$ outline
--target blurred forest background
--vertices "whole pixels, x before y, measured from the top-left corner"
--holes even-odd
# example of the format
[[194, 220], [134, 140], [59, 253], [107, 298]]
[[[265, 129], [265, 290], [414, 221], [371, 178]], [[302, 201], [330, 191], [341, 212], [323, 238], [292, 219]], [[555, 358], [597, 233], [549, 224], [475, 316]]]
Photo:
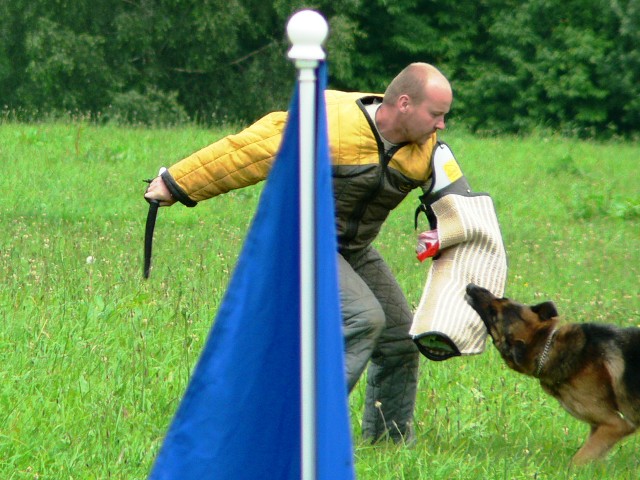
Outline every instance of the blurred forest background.
[[163, 126], [192, 122], [204, 125], [249, 122], [271, 110], [286, 108], [295, 81], [294, 67], [285, 55], [289, 47], [285, 31], [288, 18], [298, 9], [311, 8], [321, 12], [331, 25], [327, 46], [331, 88], [381, 93], [395, 73], [412, 61], [435, 63], [451, 80], [455, 96], [451, 119], [480, 134], [524, 133], [538, 128], [584, 138], [637, 137], [640, 133], [640, 0], [459, 0], [448, 2], [429, 0], [317, 0], [314, 4], [293, 0], [43, 0], [0, 0], [0, 121], [36, 121], [70, 115], [102, 122]]

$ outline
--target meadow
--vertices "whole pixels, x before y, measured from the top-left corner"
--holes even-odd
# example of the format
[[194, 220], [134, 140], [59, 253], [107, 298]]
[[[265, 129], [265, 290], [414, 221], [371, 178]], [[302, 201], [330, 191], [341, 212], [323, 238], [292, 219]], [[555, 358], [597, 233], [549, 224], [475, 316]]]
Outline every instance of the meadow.
[[[0, 479], [143, 479], [147, 475], [205, 341], [262, 190], [259, 185], [204, 202], [193, 209], [177, 206], [159, 211], [151, 279], [142, 279], [142, 245], [147, 205], [142, 196], [145, 178], [228, 132], [189, 127], [170, 129], [98, 127], [82, 122], [32, 124], [0, 124], [0, 394]], [[506, 295], [526, 303], [553, 299], [564, 319], [640, 326], [640, 148], [637, 143], [581, 141], [540, 134], [523, 137], [479, 138], [454, 128], [444, 133], [474, 190], [492, 193], [510, 261]], [[412, 448], [389, 444], [372, 446], [360, 441], [359, 425], [364, 399], [363, 381], [350, 397], [357, 478], [361, 480], [472, 479], [636, 479], [640, 473], [639, 435], [619, 443], [604, 461], [582, 468], [570, 468], [569, 461], [588, 433], [588, 427], [571, 417], [531, 379], [507, 369], [489, 342], [484, 354], [438, 362], [422, 359], [416, 418], [417, 442]], [[418, 202], [418, 191], [393, 212], [376, 243], [400, 281], [412, 306], [418, 303], [429, 265], [416, 261], [413, 212]]]

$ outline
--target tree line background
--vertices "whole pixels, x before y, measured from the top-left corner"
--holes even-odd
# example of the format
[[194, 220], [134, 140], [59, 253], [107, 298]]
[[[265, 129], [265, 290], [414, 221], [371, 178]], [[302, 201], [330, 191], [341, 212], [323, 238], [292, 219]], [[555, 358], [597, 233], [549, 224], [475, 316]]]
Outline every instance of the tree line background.
[[327, 45], [331, 88], [381, 93], [390, 79], [411, 61], [426, 61], [439, 67], [451, 79], [455, 97], [451, 118], [480, 133], [513, 133], [542, 128], [585, 137], [636, 136], [640, 131], [640, 0], [459, 0], [447, 2], [428, 0], [318, 0], [313, 4], [292, 0], [35, 0], [0, 0], [0, 93], [4, 116], [19, 120], [37, 120], [59, 113], [88, 115], [94, 120], [156, 125], [194, 121], [208, 125], [229, 122], [248, 122], [271, 110], [287, 108], [296, 73], [286, 55], [289, 45], [285, 30], [288, 18], [300, 8], [314, 8], [326, 17], [331, 27]]

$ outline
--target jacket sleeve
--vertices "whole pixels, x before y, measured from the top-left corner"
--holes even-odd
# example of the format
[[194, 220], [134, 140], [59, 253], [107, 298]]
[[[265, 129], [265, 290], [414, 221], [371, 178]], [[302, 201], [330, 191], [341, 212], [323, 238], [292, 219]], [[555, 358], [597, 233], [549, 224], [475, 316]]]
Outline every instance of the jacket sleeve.
[[252, 185], [266, 178], [279, 148], [287, 117], [287, 112], [274, 112], [267, 115], [249, 127], [237, 134], [227, 136], [169, 167], [165, 181], [173, 194], [185, 205], [194, 206], [198, 202], [227, 192], [231, 190]]

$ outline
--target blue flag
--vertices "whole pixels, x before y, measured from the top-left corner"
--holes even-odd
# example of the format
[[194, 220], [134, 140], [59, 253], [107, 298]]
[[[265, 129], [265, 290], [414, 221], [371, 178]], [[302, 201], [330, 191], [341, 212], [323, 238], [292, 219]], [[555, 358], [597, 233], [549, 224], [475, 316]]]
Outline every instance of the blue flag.
[[[299, 139], [298, 88], [289, 109], [288, 121], [279, 152], [263, 190], [258, 208], [218, 314], [180, 405], [167, 433], [149, 479], [298, 480], [301, 470], [300, 306]], [[318, 70], [317, 111], [315, 220], [316, 242], [316, 480], [354, 479], [353, 463], [338, 288], [335, 222], [324, 93], [326, 86], [326, 66], [323, 62]]]

